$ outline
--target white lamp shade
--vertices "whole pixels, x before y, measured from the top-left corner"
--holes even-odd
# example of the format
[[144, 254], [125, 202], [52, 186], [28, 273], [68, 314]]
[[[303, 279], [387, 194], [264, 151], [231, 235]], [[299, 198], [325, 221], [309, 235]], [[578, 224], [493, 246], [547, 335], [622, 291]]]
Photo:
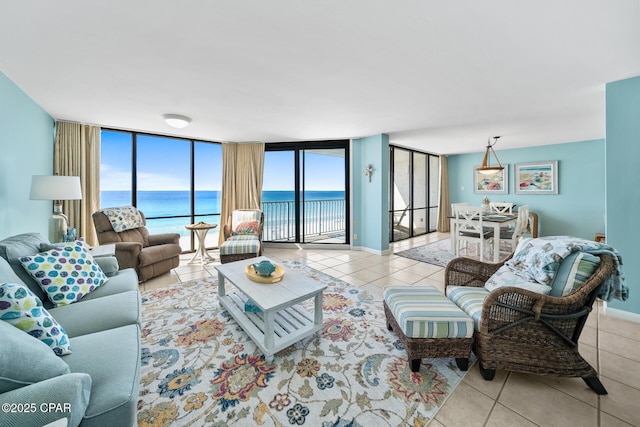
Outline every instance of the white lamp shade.
[[51, 176], [34, 175], [32, 179], [30, 195], [30, 200], [77, 200], [82, 199], [82, 193], [80, 179], [78, 176], [61, 176], [57, 175]]

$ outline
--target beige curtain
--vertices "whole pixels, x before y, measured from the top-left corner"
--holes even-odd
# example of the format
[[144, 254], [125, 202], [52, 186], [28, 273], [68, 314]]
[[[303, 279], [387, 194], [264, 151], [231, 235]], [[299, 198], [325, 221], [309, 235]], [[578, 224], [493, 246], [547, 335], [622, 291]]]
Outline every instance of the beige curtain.
[[[222, 192], [221, 215], [221, 227], [226, 224], [231, 213], [235, 209], [261, 209], [261, 201], [264, 164], [264, 143], [222, 143]], [[224, 240], [224, 234], [221, 229], [219, 241], [220, 245]]]
[[438, 221], [437, 228], [437, 232], [450, 232], [450, 222], [448, 217], [450, 208], [450, 194], [449, 190], [448, 167], [447, 156], [443, 155], [440, 156], [439, 195]]
[[63, 211], [69, 219], [69, 225], [77, 229], [77, 235], [84, 238], [87, 243], [92, 246], [98, 244], [97, 238], [91, 215], [99, 209], [100, 199], [100, 127], [67, 122], [58, 121], [56, 125], [56, 135], [54, 149], [54, 172], [59, 175], [80, 176], [83, 200], [63, 201]]

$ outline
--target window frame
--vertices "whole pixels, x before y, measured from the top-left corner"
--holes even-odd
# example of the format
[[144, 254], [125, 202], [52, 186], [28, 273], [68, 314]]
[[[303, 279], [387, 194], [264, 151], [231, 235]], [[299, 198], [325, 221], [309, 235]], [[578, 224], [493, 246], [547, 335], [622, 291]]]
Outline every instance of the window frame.
[[[138, 162], [138, 136], [142, 135], [152, 137], [167, 139], [172, 139], [177, 141], [189, 143], [189, 177], [190, 181], [189, 188], [189, 215], [148, 216], [144, 215], [147, 220], [183, 218], [189, 218], [191, 224], [195, 223], [198, 218], [216, 216], [221, 217], [221, 212], [205, 213], [200, 213], [196, 214], [195, 186], [196, 182], [195, 159], [196, 143], [216, 144], [222, 146], [221, 142], [169, 135], [158, 134], [147, 132], [105, 127], [101, 127], [101, 131], [114, 132], [122, 133], [131, 135], [131, 163], [130, 167], [131, 173], [131, 205], [137, 208], [138, 202], [138, 184], [137, 180], [138, 172], [137, 168]], [[191, 231], [190, 252], [195, 252], [198, 243], [193, 231]], [[220, 224], [220, 228], [222, 225], [222, 218]]]

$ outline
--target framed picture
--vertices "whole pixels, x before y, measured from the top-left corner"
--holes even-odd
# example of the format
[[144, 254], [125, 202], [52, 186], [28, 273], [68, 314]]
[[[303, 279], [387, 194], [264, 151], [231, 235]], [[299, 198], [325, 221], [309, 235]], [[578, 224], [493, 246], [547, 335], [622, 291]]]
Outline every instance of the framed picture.
[[539, 162], [515, 163], [515, 194], [558, 194], [558, 161], [541, 161]]
[[491, 175], [483, 174], [474, 169], [474, 193], [479, 194], [508, 194], [508, 168], [509, 170], [508, 164], [505, 164], [503, 170], [495, 174]]

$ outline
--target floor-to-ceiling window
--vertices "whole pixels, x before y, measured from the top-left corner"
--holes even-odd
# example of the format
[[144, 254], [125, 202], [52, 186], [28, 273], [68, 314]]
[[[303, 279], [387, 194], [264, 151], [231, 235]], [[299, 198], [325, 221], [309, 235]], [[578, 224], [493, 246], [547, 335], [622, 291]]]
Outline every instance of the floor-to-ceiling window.
[[413, 150], [392, 146], [390, 146], [390, 161], [391, 165], [389, 202], [390, 208], [389, 214], [391, 227], [389, 238], [391, 242], [408, 238], [435, 231], [437, 227], [438, 194], [439, 176], [439, 160], [438, 156]]
[[266, 144], [263, 184], [263, 209], [265, 216], [263, 239], [269, 242], [289, 242], [294, 243], [343, 244], [349, 243], [348, 204], [348, 141], [315, 141], [294, 143]]
[[[193, 250], [195, 244], [192, 233], [185, 229], [185, 225], [201, 221], [220, 225], [221, 168], [222, 164], [221, 145], [217, 143], [126, 131], [103, 129], [101, 136], [101, 168], [100, 179], [102, 208], [127, 205], [134, 205], [144, 213], [147, 219], [147, 227], [152, 234], [171, 232], [181, 234], [181, 247], [186, 251]], [[206, 244], [209, 248], [217, 246], [218, 229], [207, 234]]]

